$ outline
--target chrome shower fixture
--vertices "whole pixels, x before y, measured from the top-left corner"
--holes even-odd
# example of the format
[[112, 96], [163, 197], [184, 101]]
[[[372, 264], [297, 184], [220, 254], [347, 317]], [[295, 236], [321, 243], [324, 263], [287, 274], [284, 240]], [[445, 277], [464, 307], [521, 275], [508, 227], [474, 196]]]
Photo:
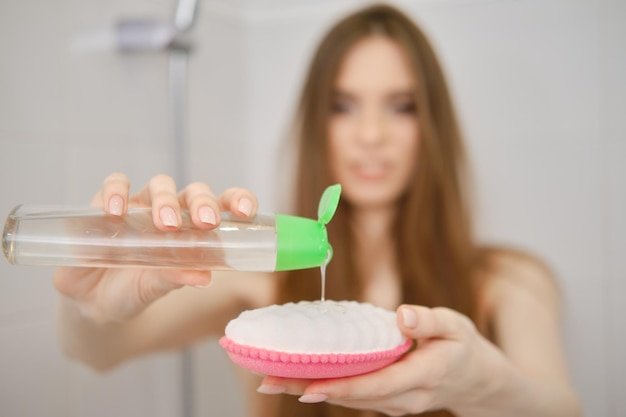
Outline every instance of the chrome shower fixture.
[[178, 0], [176, 7], [174, 17], [171, 22], [165, 22], [149, 18], [126, 18], [118, 21], [110, 28], [100, 31], [96, 31], [77, 36], [71, 43], [71, 51], [80, 53], [104, 50], [117, 50], [123, 52], [137, 53], [142, 52], [157, 52], [171, 49], [182, 50], [188, 50], [191, 44], [186, 38], [185, 34], [190, 30], [194, 23], [197, 9], [197, 0]]

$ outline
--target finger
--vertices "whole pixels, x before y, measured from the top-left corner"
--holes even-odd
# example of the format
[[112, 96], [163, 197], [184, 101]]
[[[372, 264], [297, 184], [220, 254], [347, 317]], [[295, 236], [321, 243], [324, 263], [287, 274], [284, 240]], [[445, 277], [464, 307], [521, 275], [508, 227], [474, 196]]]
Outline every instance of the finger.
[[190, 210], [192, 221], [197, 227], [207, 229], [216, 227], [220, 223], [220, 219], [219, 210], [220, 212], [219, 202], [207, 184], [200, 182], [196, 182], [187, 186], [179, 195], [179, 200], [181, 205]]
[[468, 334], [473, 331], [474, 325], [468, 317], [448, 308], [443, 307], [429, 308], [421, 306], [409, 305], [401, 305], [397, 311], [397, 320], [400, 329], [405, 336], [414, 339], [440, 338], [459, 341], [466, 339]]
[[[359, 400], [367, 398], [385, 398], [396, 394], [401, 391], [400, 387], [408, 377], [406, 374], [401, 380], [397, 379], [395, 373], [391, 372], [391, 366], [380, 371], [369, 374], [330, 380], [317, 381], [306, 387], [303, 394], [308, 397], [320, 395], [324, 395], [333, 400]], [[402, 373], [407, 374], [406, 367]]]
[[249, 190], [241, 188], [231, 188], [222, 193], [218, 200], [221, 210], [229, 211], [234, 214], [241, 217], [252, 217], [255, 215], [258, 208], [258, 202], [255, 195], [250, 192]]
[[101, 189], [92, 201], [92, 205], [103, 207], [105, 211], [110, 214], [120, 216], [125, 214], [127, 210], [127, 202], [129, 197], [130, 183], [127, 176], [122, 173], [112, 173], [105, 178]]
[[399, 360], [386, 367], [370, 373], [350, 377], [315, 381], [306, 387], [304, 394], [323, 394], [332, 400], [355, 400], [388, 398], [397, 395], [410, 389], [429, 389], [437, 385], [446, 371], [446, 356], [424, 354], [418, 349], [407, 354]]
[[264, 394], [277, 394], [284, 393], [292, 395], [302, 395], [307, 387], [313, 381], [305, 379], [297, 379], [283, 378], [271, 376], [265, 376], [261, 384], [257, 389], [257, 392]]
[[165, 231], [170, 231], [179, 229], [181, 224], [180, 207], [175, 182], [170, 176], [164, 175], [156, 175], [149, 182], [133, 199], [143, 205], [148, 205], [152, 207], [153, 222], [158, 229]]
[[53, 283], [56, 289], [62, 294], [75, 299], [79, 299], [84, 297], [92, 291], [99, 281], [100, 277], [95, 269], [83, 268], [78, 269], [67, 267], [58, 267], [53, 278]]
[[150, 277], [146, 279], [146, 284], [154, 283], [151, 289], [149, 284], [145, 287], [152, 291], [154, 299], [161, 297], [171, 290], [179, 288], [183, 286], [190, 286], [198, 288], [204, 288], [210, 285], [211, 281], [211, 271], [191, 270], [179, 270], [165, 269], [161, 270], [155, 271], [156, 277]]
[[391, 397], [372, 399], [348, 400], [336, 400], [328, 399], [327, 402], [336, 405], [342, 406], [347, 408], [363, 410], [373, 410], [378, 411], [390, 416], [400, 416], [408, 414], [419, 414], [433, 408], [434, 400], [433, 390], [412, 389]]
[[[100, 312], [101, 318], [104, 322], [117, 321], [124, 321], [139, 314], [147, 306], [172, 291], [187, 285], [198, 287], [207, 287], [212, 279], [209, 271], [184, 270], [166, 270], [154, 269], [140, 274], [135, 282], [123, 279], [111, 279], [106, 282], [109, 301], [113, 297], [118, 298], [114, 303]], [[87, 309], [88, 314], [93, 307], [98, 308], [98, 303], [89, 303], [84, 305]], [[125, 294], [130, 297], [126, 303], [119, 299]], [[91, 311], [92, 317], [98, 317], [97, 309], [96, 312]]]

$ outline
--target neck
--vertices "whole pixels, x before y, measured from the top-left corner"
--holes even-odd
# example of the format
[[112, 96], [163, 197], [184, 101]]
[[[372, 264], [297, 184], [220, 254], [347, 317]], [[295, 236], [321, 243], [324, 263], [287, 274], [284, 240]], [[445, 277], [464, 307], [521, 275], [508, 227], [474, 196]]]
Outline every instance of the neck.
[[351, 216], [351, 224], [360, 247], [376, 247], [382, 244], [385, 245], [389, 244], [392, 236], [393, 224], [397, 210], [394, 206], [382, 206], [380, 207], [355, 208]]
[[360, 296], [365, 300], [376, 305], [384, 306], [391, 309], [395, 308], [401, 299], [399, 275], [397, 271], [393, 225], [397, 210], [394, 206], [388, 207], [357, 209], [352, 213], [351, 220], [355, 238], [354, 251], [358, 278], [361, 282], [362, 287]]

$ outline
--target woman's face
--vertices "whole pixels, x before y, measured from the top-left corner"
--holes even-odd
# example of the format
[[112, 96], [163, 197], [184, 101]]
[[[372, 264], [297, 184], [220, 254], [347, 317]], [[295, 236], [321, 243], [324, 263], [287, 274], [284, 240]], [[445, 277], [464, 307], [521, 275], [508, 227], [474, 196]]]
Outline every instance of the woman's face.
[[359, 208], [387, 206], [395, 203], [405, 190], [415, 169], [419, 133], [415, 99], [415, 82], [403, 50], [392, 41], [382, 36], [371, 36], [359, 42], [349, 50], [343, 61], [336, 79], [333, 106], [329, 124], [329, 140], [330, 162], [334, 180], [342, 184], [344, 198]]

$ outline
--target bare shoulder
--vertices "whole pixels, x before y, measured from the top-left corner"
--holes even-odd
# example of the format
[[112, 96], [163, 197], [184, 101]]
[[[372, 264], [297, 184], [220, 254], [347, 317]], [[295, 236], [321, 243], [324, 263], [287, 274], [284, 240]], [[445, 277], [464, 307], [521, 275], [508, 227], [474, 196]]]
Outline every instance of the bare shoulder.
[[553, 384], [568, 385], [568, 376], [561, 333], [561, 292], [558, 287], [556, 278], [549, 267], [540, 257], [521, 251], [497, 248], [490, 248], [483, 251], [478, 267], [482, 284], [481, 299], [487, 320], [490, 324], [492, 340], [519, 369], [536, 378], [541, 378]]
[[560, 293], [555, 276], [544, 260], [537, 256], [523, 251], [501, 248], [483, 248], [477, 263], [477, 277], [482, 285], [482, 302], [491, 304], [487, 319], [490, 327], [490, 339], [527, 381], [535, 385], [537, 392], [549, 395], [543, 398], [556, 404], [565, 405], [563, 415], [580, 415], [578, 400], [570, 382], [561, 328]]
[[509, 248], [486, 247], [481, 249], [478, 262], [478, 276], [482, 289], [481, 294], [483, 301], [493, 308], [507, 303], [511, 297], [529, 297], [540, 303], [558, 307], [560, 296], [560, 291], [557, 280], [553, 272], [543, 259], [536, 255], [531, 253]]

